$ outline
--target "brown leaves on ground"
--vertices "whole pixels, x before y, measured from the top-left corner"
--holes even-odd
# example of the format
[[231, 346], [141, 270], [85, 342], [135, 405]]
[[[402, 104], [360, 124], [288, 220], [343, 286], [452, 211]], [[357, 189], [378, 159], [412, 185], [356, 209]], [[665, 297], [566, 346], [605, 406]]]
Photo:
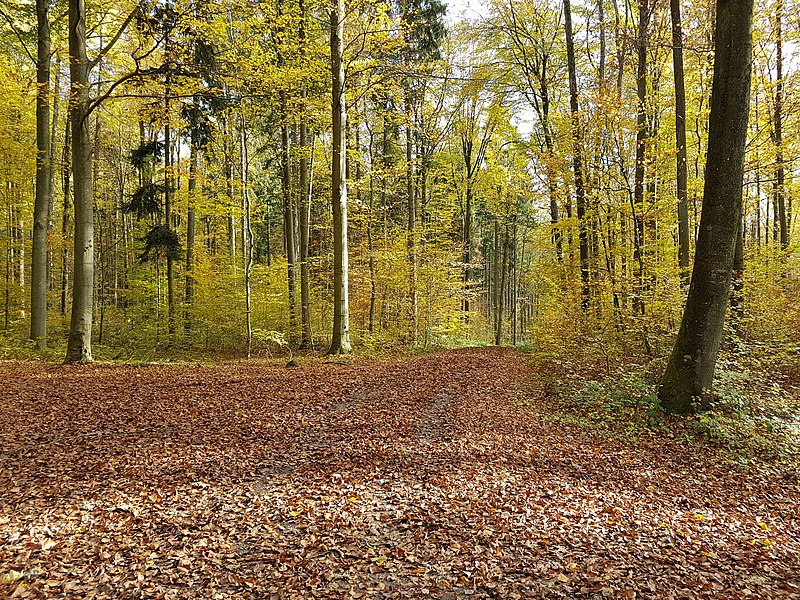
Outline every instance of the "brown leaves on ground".
[[532, 374], [523, 355], [496, 349], [466, 349], [395, 363], [305, 366], [291, 371], [281, 366], [234, 365], [211, 368], [18, 367], [0, 374], [0, 455], [0, 596], [92, 598], [252, 598], [437, 597], [691, 598], [800, 597], [798, 475], [773, 476], [743, 472], [688, 453], [679, 445], [662, 440], [638, 447], [596, 438], [579, 429], [549, 422], [547, 410], [520, 408], [514, 402]]

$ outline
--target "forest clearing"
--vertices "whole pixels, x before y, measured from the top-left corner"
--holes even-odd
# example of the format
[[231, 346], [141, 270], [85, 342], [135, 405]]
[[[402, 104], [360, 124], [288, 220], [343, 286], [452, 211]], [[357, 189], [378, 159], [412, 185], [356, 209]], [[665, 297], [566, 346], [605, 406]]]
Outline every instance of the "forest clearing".
[[0, 15], [0, 597], [53, 598], [692, 598], [800, 598], [800, 253], [797, 241], [800, 71], [800, 7], [792, 0], [451, 0], [2, 0]]
[[3, 501], [0, 505], [0, 564], [19, 578], [0, 584], [2, 597], [47, 598], [745, 598], [800, 597], [800, 528], [797, 471], [731, 464], [724, 454], [704, 444], [691, 446], [659, 430], [626, 441], [561, 421], [536, 381], [540, 376], [525, 355], [506, 349], [472, 348], [399, 361], [360, 360], [351, 364], [252, 365], [239, 362], [208, 367], [50, 366], [19, 364], [0, 372]]

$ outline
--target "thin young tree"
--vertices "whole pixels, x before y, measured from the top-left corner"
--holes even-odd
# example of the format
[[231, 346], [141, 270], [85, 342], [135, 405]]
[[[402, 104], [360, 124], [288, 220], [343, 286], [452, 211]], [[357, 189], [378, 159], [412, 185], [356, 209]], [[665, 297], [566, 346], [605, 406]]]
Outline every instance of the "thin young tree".
[[582, 294], [581, 306], [584, 311], [589, 309], [591, 298], [589, 263], [589, 240], [586, 210], [586, 194], [584, 185], [582, 132], [580, 122], [578, 98], [576, 64], [574, 47], [570, 0], [563, 0], [568, 70], [571, 122], [571, 131], [573, 146], [573, 172], [576, 200], [577, 216], [579, 223], [579, 247]]
[[675, 97], [676, 158], [676, 178], [678, 207], [678, 245], [680, 274], [682, 283], [688, 284], [690, 243], [688, 205], [688, 175], [686, 133], [686, 102], [683, 51], [683, 32], [682, 28], [680, 0], [670, 0], [673, 48], [672, 47]]

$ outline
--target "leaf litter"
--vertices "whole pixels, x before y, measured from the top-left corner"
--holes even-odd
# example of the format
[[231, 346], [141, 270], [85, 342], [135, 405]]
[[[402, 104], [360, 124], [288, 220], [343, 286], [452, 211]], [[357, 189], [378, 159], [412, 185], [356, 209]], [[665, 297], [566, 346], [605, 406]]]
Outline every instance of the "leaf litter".
[[607, 439], [551, 419], [546, 406], [522, 407], [514, 400], [534, 386], [535, 373], [524, 356], [507, 349], [472, 348], [402, 361], [303, 365], [298, 369], [237, 363], [206, 368], [63, 367], [20, 364], [0, 372], [0, 597], [27, 598], [693, 598], [800, 597], [800, 516], [797, 473], [737, 468], [664, 437], [635, 443]]

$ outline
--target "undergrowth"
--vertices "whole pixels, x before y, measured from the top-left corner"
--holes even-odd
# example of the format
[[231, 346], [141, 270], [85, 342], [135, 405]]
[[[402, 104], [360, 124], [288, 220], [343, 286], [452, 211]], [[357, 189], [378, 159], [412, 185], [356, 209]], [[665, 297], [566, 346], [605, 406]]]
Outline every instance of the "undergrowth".
[[573, 424], [605, 436], [631, 441], [662, 436], [686, 444], [720, 452], [729, 462], [746, 465], [762, 462], [800, 466], [800, 402], [793, 377], [780, 376], [771, 369], [776, 363], [771, 360], [747, 361], [729, 352], [720, 361], [714, 388], [714, 400], [710, 410], [692, 415], [678, 416], [664, 414], [657, 395], [657, 387], [663, 364], [659, 361], [643, 363], [618, 357], [610, 364], [605, 356], [563, 360], [553, 356], [533, 355], [532, 359], [537, 372], [540, 401], [546, 403], [553, 417], [566, 424]]

